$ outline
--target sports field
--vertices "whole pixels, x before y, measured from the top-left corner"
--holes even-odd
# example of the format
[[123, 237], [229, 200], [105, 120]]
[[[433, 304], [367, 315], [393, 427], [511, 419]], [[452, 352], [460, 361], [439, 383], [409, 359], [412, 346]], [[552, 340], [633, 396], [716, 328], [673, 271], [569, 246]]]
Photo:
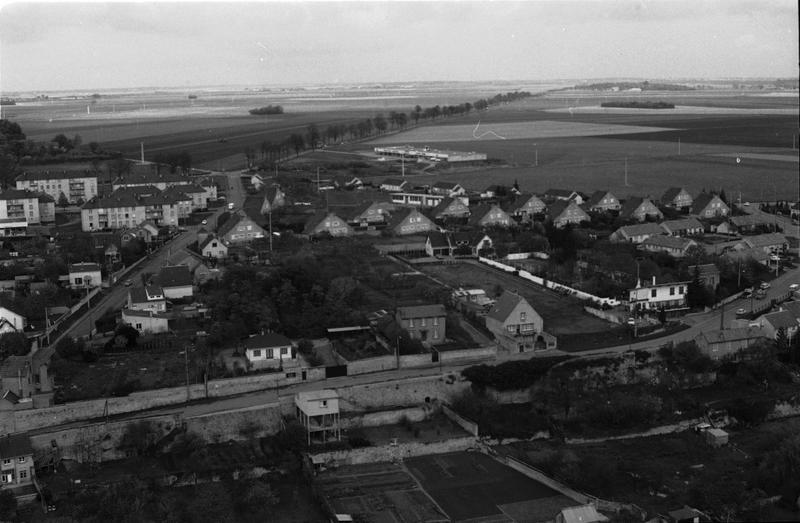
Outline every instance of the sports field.
[[535, 481], [481, 453], [458, 452], [454, 453], [416, 457], [405, 460], [404, 464], [425, 490], [449, 517], [452, 522], [476, 520], [498, 522], [537, 522], [552, 521], [562, 508], [577, 505], [575, 501]]

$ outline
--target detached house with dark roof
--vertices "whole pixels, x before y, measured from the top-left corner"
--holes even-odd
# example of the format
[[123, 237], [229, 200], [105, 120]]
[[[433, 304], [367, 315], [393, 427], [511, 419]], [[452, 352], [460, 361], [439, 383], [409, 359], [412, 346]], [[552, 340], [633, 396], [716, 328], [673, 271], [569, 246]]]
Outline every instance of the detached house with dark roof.
[[179, 299], [193, 296], [193, 277], [187, 265], [177, 265], [163, 267], [155, 277], [153, 284], [161, 287], [165, 298], [168, 299]]
[[622, 208], [620, 202], [611, 192], [599, 190], [593, 193], [585, 206], [591, 211], [598, 212], [618, 211]]
[[704, 233], [704, 225], [695, 218], [691, 217], [686, 219], [670, 220], [662, 222], [660, 225], [668, 235], [673, 236], [685, 237], [690, 236], [698, 236]]
[[516, 223], [512, 219], [498, 204], [481, 204], [470, 211], [469, 224], [479, 227], [500, 227], [507, 228]]
[[431, 214], [435, 220], [458, 219], [462, 219], [470, 217], [470, 210], [468, 205], [460, 198], [445, 197], [437, 206], [432, 209]]
[[706, 219], [718, 217], [724, 217], [730, 215], [730, 208], [722, 201], [720, 197], [714, 194], [706, 193], [701, 193], [694, 201], [691, 208], [691, 214], [702, 219]]
[[365, 201], [360, 205], [356, 207], [335, 209], [335, 212], [350, 224], [357, 227], [369, 227], [384, 224], [389, 218], [389, 211], [394, 209], [393, 205], [386, 202]]
[[162, 312], [166, 312], [166, 298], [163, 289], [156, 285], [149, 285], [147, 286], [134, 286], [129, 289], [127, 307], [131, 310], [147, 311]]
[[296, 350], [290, 340], [281, 334], [273, 333], [265, 333], [251, 336], [242, 342], [244, 348], [247, 361], [254, 369], [295, 367], [299, 364]]
[[507, 207], [506, 211], [513, 217], [522, 222], [527, 222], [532, 220], [535, 215], [539, 215], [544, 213], [546, 209], [546, 205], [540, 198], [533, 194], [523, 193], [516, 197], [512, 203]]
[[386, 228], [397, 235], [407, 235], [423, 233], [438, 230], [438, 227], [426, 216], [416, 209], [412, 208], [406, 208], [393, 213], [391, 218]]
[[779, 311], [766, 314], [758, 318], [758, 323], [764, 331], [767, 337], [771, 339], [777, 339], [779, 330], [783, 329], [786, 335], [788, 340], [792, 340], [797, 334], [800, 327], [800, 322], [790, 310], [781, 310]]
[[590, 221], [590, 216], [573, 200], [558, 200], [547, 206], [547, 218], [552, 221], [553, 225], [557, 228], [562, 228], [570, 224], [579, 224], [585, 221]]
[[690, 209], [693, 203], [693, 199], [690, 193], [685, 189], [681, 187], [671, 187], [661, 196], [660, 200], [661, 204], [665, 207], [681, 210], [686, 210]]
[[35, 472], [34, 454], [30, 439], [27, 435], [19, 434], [8, 434], [0, 436], [0, 487], [13, 489], [32, 484]]
[[486, 327], [494, 336], [500, 346], [512, 353], [545, 350], [556, 347], [556, 339], [543, 331], [543, 319], [533, 307], [520, 295], [506, 290], [495, 303], [485, 318]]
[[433, 304], [431, 305], [425, 305], [402, 307], [398, 307], [395, 317], [396, 321], [403, 330], [407, 332], [412, 339], [416, 339], [426, 344], [435, 345], [444, 343], [446, 338], [446, 312], [444, 306], [440, 304]]
[[428, 233], [426, 241], [425, 250], [428, 255], [434, 257], [448, 257], [452, 255], [453, 251], [453, 247], [448, 236], [446, 234], [436, 231]]
[[70, 286], [75, 289], [83, 289], [89, 287], [100, 287], [102, 283], [101, 267], [97, 263], [85, 262], [82, 262], [68, 265]]
[[354, 232], [346, 220], [342, 218], [334, 212], [326, 211], [319, 211], [310, 217], [306, 223], [303, 233], [309, 236], [317, 236], [321, 234], [328, 234], [334, 237], [343, 237], [352, 236]]
[[448, 197], [461, 196], [466, 194], [466, 190], [459, 184], [454, 182], [438, 181], [431, 188], [431, 193], [443, 195]]
[[220, 226], [217, 232], [218, 236], [229, 245], [245, 244], [255, 240], [267, 237], [268, 233], [251, 218], [242, 212], [238, 212], [235, 214], [231, 215], [227, 221]]
[[663, 219], [663, 214], [652, 202], [649, 198], [632, 197], [625, 201], [620, 210], [620, 217], [626, 219], [630, 219], [642, 222], [648, 220], [658, 220]]
[[623, 226], [619, 228], [610, 235], [610, 240], [614, 242], [626, 242], [638, 244], [653, 236], [662, 235], [666, 232], [660, 225], [653, 223], [644, 223], [642, 224]]

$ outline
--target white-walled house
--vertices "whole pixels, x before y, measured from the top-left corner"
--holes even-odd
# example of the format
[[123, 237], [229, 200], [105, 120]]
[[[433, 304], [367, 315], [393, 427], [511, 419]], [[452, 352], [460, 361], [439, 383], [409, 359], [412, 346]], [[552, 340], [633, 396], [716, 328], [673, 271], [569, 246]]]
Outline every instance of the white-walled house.
[[131, 310], [161, 312], [166, 312], [166, 300], [163, 289], [158, 286], [148, 285], [150, 286], [137, 286], [130, 288], [128, 296], [128, 309]]
[[281, 334], [273, 333], [266, 333], [252, 336], [246, 339], [243, 343], [247, 360], [254, 369], [273, 368], [283, 368], [296, 366], [300, 364], [297, 357], [297, 352], [290, 340]]
[[674, 282], [657, 284], [654, 276], [651, 284], [642, 284], [640, 281], [635, 288], [629, 290], [629, 309], [634, 312], [637, 308], [652, 311], [657, 311], [663, 308], [668, 312], [687, 309], [687, 295], [689, 282]]
[[193, 277], [187, 265], [177, 265], [163, 267], [155, 278], [153, 283], [163, 288], [165, 299], [179, 299], [193, 296]]
[[69, 264], [69, 280], [71, 288], [85, 288], [100, 287], [102, 283], [101, 268], [97, 263], [85, 262]]
[[142, 334], [151, 334], [168, 332], [168, 315], [150, 310], [138, 310], [122, 309], [122, 322], [134, 328]]
[[10, 332], [22, 332], [27, 324], [25, 316], [5, 306], [0, 305], [0, 334], [4, 334]]

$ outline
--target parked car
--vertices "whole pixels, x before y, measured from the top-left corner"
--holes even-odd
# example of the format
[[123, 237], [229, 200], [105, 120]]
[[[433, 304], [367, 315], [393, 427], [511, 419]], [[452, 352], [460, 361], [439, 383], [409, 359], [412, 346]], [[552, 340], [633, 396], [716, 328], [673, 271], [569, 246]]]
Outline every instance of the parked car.
[[736, 310], [736, 315], [739, 316], [743, 316], [747, 314], [747, 312], [745, 308], [740, 308]]
[[762, 282], [760, 285], [760, 289], [765, 290], [770, 288], [771, 286], [770, 284], [766, 282]]
[[759, 289], [756, 293], [755, 297], [757, 298], [755, 299], [761, 300], [766, 298], [766, 294], [765, 290], [761, 289]]
[[207, 219], [203, 219], [201, 223], [203, 225], [207, 225], [208, 223]]
[[132, 280], [130, 279], [128, 279], [124, 281], [124, 286], [128, 287], [132, 285]]
[[790, 284], [789, 287], [790, 290], [797, 290], [799, 287], [800, 289], [800, 284], [794, 283], [792, 284]]

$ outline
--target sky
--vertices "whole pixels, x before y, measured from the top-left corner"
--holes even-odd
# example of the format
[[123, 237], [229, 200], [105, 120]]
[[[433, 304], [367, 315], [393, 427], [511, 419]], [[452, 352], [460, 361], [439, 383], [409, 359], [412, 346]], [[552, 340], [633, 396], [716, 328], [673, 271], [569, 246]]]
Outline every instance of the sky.
[[796, 0], [579, 0], [448, 2], [395, 1], [387, 2], [152, 2], [44, 3], [0, 1], [0, 92], [149, 87], [182, 87], [220, 85], [271, 86], [275, 85], [439, 81], [532, 80], [618, 78], [672, 79], [695, 78], [798, 77], [798, 9]]

